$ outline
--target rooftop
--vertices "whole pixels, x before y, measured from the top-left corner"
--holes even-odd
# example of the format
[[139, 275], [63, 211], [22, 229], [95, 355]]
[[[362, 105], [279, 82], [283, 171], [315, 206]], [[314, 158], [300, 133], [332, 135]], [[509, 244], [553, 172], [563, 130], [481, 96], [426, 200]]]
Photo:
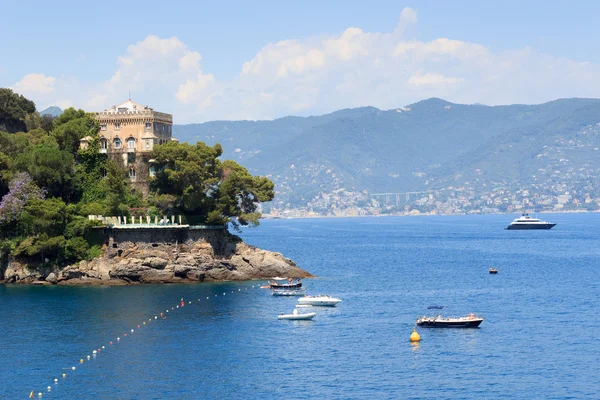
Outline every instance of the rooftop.
[[149, 111], [153, 111], [153, 109], [147, 106], [143, 106], [138, 104], [130, 99], [125, 102], [119, 105], [115, 105], [108, 109], [104, 110], [104, 112], [115, 113], [143, 111], [145, 110]]

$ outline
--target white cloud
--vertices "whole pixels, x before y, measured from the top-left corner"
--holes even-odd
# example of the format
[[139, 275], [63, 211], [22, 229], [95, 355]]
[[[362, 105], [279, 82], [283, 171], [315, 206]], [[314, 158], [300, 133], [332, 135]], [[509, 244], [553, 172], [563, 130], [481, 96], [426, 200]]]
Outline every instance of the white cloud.
[[447, 77], [441, 74], [431, 73], [426, 73], [424, 74], [417, 74], [410, 77], [407, 82], [408, 85], [421, 86], [435, 86], [453, 84], [464, 82], [464, 78]]
[[54, 83], [57, 79], [55, 77], [49, 76], [48, 77], [43, 74], [32, 73], [26, 75], [18, 82], [11, 88], [18, 93], [27, 96], [34, 96], [38, 94], [44, 94], [51, 93], [54, 89]]
[[108, 72], [106, 81], [86, 84], [73, 77], [47, 77], [42, 74], [29, 74], [13, 87], [35, 100], [47, 104], [70, 101], [77, 106], [92, 110], [101, 110], [124, 100], [130, 84], [133, 99], [162, 111], [172, 113], [177, 123], [194, 122], [218, 119], [253, 119], [272, 118], [292, 114], [319, 114], [347, 107], [370, 105], [386, 109], [394, 108], [434, 96], [457, 102], [495, 104], [522, 103], [538, 103], [561, 97], [593, 97], [600, 93], [600, 64], [583, 63], [539, 53], [530, 48], [497, 53], [482, 45], [443, 37], [426, 42], [416, 40], [413, 34], [418, 19], [414, 9], [405, 8], [400, 15], [398, 24], [385, 32], [367, 32], [357, 27], [350, 27], [337, 34], [281, 41], [265, 45], [253, 58], [240, 64], [240, 74], [230, 79], [221, 79], [202, 70], [202, 55], [175, 37], [162, 38], [152, 35], [137, 43], [130, 45], [117, 61], [116, 70]]

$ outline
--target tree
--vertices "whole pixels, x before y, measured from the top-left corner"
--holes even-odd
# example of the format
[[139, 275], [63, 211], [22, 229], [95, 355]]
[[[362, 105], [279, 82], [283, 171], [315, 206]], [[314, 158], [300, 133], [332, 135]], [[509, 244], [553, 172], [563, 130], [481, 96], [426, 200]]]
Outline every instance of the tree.
[[26, 120], [29, 114], [32, 114], [36, 112], [35, 104], [21, 95], [15, 93], [10, 89], [4, 88], [0, 88], [0, 130], [4, 130], [11, 133], [27, 130]]
[[[266, 177], [253, 176], [243, 167], [231, 160], [226, 160], [222, 166], [222, 179], [217, 191], [215, 193], [216, 202], [217, 206], [215, 211], [219, 213], [224, 221], [232, 222], [235, 228], [238, 228], [238, 223], [241, 225], [250, 225], [254, 226], [258, 225], [261, 214], [257, 212], [257, 207], [258, 203], [271, 201], [274, 196], [274, 184]], [[214, 211], [211, 217], [218, 220], [217, 214]]]
[[89, 114], [82, 110], [76, 110], [73, 108], [68, 108], [58, 117], [54, 121], [54, 127], [51, 133], [56, 139], [60, 149], [76, 154], [79, 147], [79, 142], [83, 137], [96, 135], [99, 130], [99, 126], [92, 114]]
[[37, 199], [29, 201], [19, 218], [18, 225], [18, 232], [23, 236], [36, 236], [46, 234], [51, 237], [64, 235], [68, 220], [67, 207], [66, 203], [61, 199], [57, 198], [45, 199]]
[[38, 185], [46, 189], [50, 197], [60, 197], [67, 201], [78, 199], [78, 194], [79, 190], [72, 185], [73, 179], [74, 157], [70, 152], [60, 150], [57, 143], [53, 140], [36, 146], [31, 150], [28, 170]]
[[[222, 147], [217, 143], [213, 148], [199, 141], [195, 146], [185, 143], [170, 142], [159, 146], [155, 149], [152, 156], [155, 161], [156, 177], [150, 181], [151, 189], [155, 194], [154, 201], [159, 208], [171, 202], [176, 210], [186, 215], [188, 221], [221, 224], [230, 222], [237, 230], [240, 226], [257, 225], [261, 215], [257, 211], [259, 203], [272, 200], [274, 196], [274, 185], [268, 178], [253, 176], [243, 167], [231, 160], [221, 162], [218, 158], [222, 153]], [[164, 197], [169, 194], [173, 197]]]
[[211, 147], [199, 141], [195, 146], [185, 143], [170, 142], [155, 148], [152, 156], [155, 161], [156, 177], [151, 180], [151, 188], [158, 194], [170, 194], [176, 197], [175, 207], [187, 215], [207, 216], [214, 208], [214, 200], [210, 195], [217, 189], [220, 178], [220, 162], [218, 158], [222, 152], [220, 145]]
[[18, 173], [10, 183], [9, 188], [10, 191], [4, 196], [0, 202], [0, 227], [2, 223], [9, 223], [17, 220], [30, 202], [35, 201], [43, 201], [46, 193], [38, 187], [33, 181], [30, 175], [26, 173]]
[[109, 160], [107, 164], [106, 179], [106, 205], [110, 215], [127, 215], [126, 198], [127, 197], [128, 185], [125, 170], [115, 161]]
[[87, 148], [78, 150], [76, 159], [78, 163], [75, 169], [75, 175], [80, 182], [82, 187], [82, 195], [81, 200], [83, 203], [98, 202], [104, 200], [107, 195], [106, 183], [104, 177], [107, 173], [108, 163], [107, 155], [99, 152], [100, 146], [98, 135], [93, 135], [89, 143]]

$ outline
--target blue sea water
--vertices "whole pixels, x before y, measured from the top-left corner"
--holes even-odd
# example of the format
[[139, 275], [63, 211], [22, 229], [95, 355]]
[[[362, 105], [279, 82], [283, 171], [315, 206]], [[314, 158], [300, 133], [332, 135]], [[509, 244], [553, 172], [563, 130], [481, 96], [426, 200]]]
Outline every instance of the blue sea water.
[[[283, 220], [264, 221], [259, 228], [246, 230], [242, 236], [248, 243], [282, 253], [319, 278], [305, 281], [311, 294], [328, 293], [344, 300], [337, 308], [320, 309], [314, 322], [278, 321], [277, 314], [291, 311], [297, 299], [272, 297], [268, 290], [256, 288], [261, 282], [117, 287], [52, 287], [0, 286], [0, 399], [26, 399], [31, 391], [42, 392], [45, 399], [356, 399], [600, 399], [600, 329], [598, 315], [600, 295], [600, 214], [555, 214], [543, 218], [559, 224], [551, 231], [505, 231], [511, 216], [472, 216]], [[479, 329], [452, 330], [420, 329], [422, 341], [416, 345], [408, 342], [414, 323], [429, 305], [448, 305], [448, 314], [461, 315], [473, 312], [487, 317]], [[85, 357], [104, 345], [105, 349], [89, 361]], [[491, 266], [499, 268], [497, 276], [487, 273]], [[184, 298], [186, 307], [172, 309]]]

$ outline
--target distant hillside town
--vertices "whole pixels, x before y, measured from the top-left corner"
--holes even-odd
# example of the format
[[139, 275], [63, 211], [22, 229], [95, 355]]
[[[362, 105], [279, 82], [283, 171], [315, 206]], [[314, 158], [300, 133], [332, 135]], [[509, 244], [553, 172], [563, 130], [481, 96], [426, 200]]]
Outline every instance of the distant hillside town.
[[600, 194], [597, 183], [600, 178], [600, 99], [562, 99], [539, 105], [490, 106], [453, 104], [440, 99], [429, 99], [409, 106], [385, 111], [371, 107], [343, 110], [316, 117], [289, 117], [268, 121], [224, 121], [174, 126], [174, 133], [182, 140], [202, 140], [208, 143], [222, 143], [228, 149], [224, 156], [243, 162], [252, 172], [268, 176], [275, 184], [276, 196], [273, 202], [262, 205], [265, 215], [275, 217], [430, 214], [445, 214], [566, 211], [594, 211], [600, 209]]

